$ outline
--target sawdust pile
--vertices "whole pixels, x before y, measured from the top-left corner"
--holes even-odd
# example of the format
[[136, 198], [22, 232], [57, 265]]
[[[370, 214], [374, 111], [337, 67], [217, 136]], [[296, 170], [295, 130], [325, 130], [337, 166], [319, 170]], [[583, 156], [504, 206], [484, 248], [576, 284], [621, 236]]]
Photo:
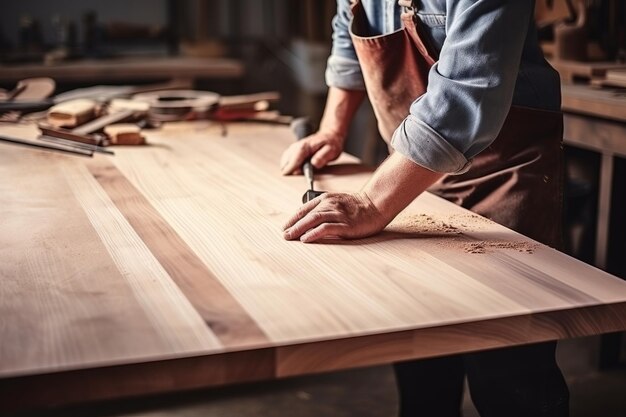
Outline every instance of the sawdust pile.
[[397, 226], [403, 229], [411, 232], [432, 233], [449, 233], [458, 234], [462, 233], [462, 230], [455, 226], [441, 220], [435, 219], [432, 216], [424, 214], [417, 215], [404, 217], [398, 222]]
[[492, 223], [488, 220], [477, 215], [469, 214], [446, 216], [446, 219], [436, 218], [432, 215], [424, 214], [417, 215], [405, 215], [397, 218], [392, 224], [394, 229], [401, 229], [406, 232], [429, 233], [461, 234], [465, 232], [479, 231]]
[[515, 242], [505, 241], [480, 241], [474, 242], [467, 243], [464, 247], [465, 252], [470, 253], [482, 254], [494, 249], [506, 249], [515, 250], [522, 253], [532, 254], [539, 246], [539, 244], [532, 242], [519, 241]]
[[414, 233], [429, 239], [428, 242], [451, 249], [462, 250], [467, 253], [476, 254], [483, 254], [499, 250], [514, 250], [521, 253], [532, 254], [540, 246], [536, 242], [528, 241], [474, 240], [465, 233], [478, 232], [493, 224], [490, 220], [474, 214], [467, 214], [453, 215], [440, 218], [427, 214], [419, 214], [417, 215], [407, 215], [397, 218], [390, 226], [390, 230], [406, 233]]

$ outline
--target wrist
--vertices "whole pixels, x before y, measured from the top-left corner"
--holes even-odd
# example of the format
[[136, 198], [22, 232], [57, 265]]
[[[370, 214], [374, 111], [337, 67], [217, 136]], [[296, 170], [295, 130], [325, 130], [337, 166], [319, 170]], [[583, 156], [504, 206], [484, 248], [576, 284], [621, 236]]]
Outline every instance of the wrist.
[[419, 195], [444, 174], [431, 171], [416, 164], [399, 153], [395, 152], [381, 165], [361, 191], [381, 215], [385, 219], [389, 222], [394, 218]]
[[338, 145], [343, 148], [343, 146], [346, 140], [347, 132], [330, 126], [326, 126], [322, 123], [318, 131], [318, 133], [326, 137], [330, 141]]
[[373, 214], [373, 216], [376, 220], [377, 226], [381, 229], [391, 222], [397, 214], [390, 210], [388, 206], [384, 204], [379, 200], [377, 201], [376, 195], [372, 194], [372, 190], [368, 190], [364, 188], [364, 189], [357, 193], [358, 197], [369, 212]]

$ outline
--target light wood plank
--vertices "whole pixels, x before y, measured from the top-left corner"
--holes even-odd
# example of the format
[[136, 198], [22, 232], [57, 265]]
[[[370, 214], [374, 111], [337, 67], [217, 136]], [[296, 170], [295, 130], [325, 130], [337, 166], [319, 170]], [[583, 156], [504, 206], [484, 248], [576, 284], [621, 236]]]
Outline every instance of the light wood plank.
[[[362, 240], [310, 245], [283, 240], [280, 226], [294, 213], [307, 186], [302, 176], [282, 177], [277, 169], [280, 152], [294, 139], [287, 128], [264, 125], [229, 124], [224, 138], [219, 125], [203, 122], [172, 124], [148, 134], [148, 146], [116, 149], [116, 157], [95, 156], [93, 161], [1, 145], [0, 154], [0, 232], [0, 339], [10, 342], [0, 344], [0, 410], [46, 404], [107, 398], [270, 378], [480, 350], [626, 329], [626, 283], [427, 193], [416, 200], [380, 235]], [[372, 172], [344, 154], [337, 164], [318, 173], [319, 188], [331, 191], [358, 191]], [[0, 127], [2, 133], [33, 137], [33, 127]], [[17, 392], [32, 386], [31, 402]]]
[[[228, 138], [218, 136], [216, 127], [206, 124], [186, 129], [182, 124], [150, 138], [155, 148], [148, 154], [116, 157], [115, 163], [191, 246], [271, 338], [274, 343], [319, 340], [324, 338], [373, 333], [385, 329], [420, 328], [463, 320], [486, 319], [564, 308], [573, 305], [594, 305], [613, 298], [614, 293], [599, 294], [609, 298], [596, 297], [569, 285], [563, 274], [559, 280], [525, 264], [534, 254], [501, 251], [480, 255], [464, 253], [464, 246], [476, 240], [531, 241], [498, 225], [488, 223], [480, 230], [466, 230], [463, 234], [451, 236], [456, 241], [450, 246], [450, 235], [423, 236], [418, 234], [383, 235], [355, 243], [328, 245], [306, 245], [282, 240], [280, 225], [298, 207], [300, 194], [305, 189], [303, 177], [290, 177], [277, 181], [276, 157], [291, 139], [289, 134], [269, 127], [254, 127], [254, 140], [250, 140], [251, 128], [234, 125], [228, 128]], [[404, 213], [405, 217], [428, 213], [448, 220], [465, 211], [431, 196], [423, 196]], [[368, 172], [355, 175], [332, 176], [333, 182], [321, 180], [321, 185], [347, 190], [356, 189], [367, 179]], [[548, 252], [552, 258], [565, 256], [540, 245], [536, 252]], [[174, 139], [177, 152], [166, 151]], [[158, 173], [147, 179], [141, 171]], [[529, 297], [528, 290], [536, 289], [537, 296]], [[235, 258], [234, 254], [246, 254], [243, 260]], [[510, 276], [502, 283], [502, 274]]]
[[0, 344], [0, 376], [83, 367], [87, 362], [91, 366], [168, 357], [219, 348], [219, 344], [187, 302], [168, 281], [167, 277], [128, 225], [123, 222], [106, 196], [95, 186], [93, 179], [77, 159], [5, 146], [0, 147], [0, 239], [0, 274], [3, 284], [0, 288], [0, 339], [6, 342]]

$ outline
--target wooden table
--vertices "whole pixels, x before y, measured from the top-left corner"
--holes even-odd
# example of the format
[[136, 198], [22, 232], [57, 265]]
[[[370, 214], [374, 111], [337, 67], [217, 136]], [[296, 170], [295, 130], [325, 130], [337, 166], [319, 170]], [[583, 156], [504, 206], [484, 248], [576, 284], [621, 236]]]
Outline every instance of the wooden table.
[[[599, 153], [601, 157], [600, 161], [599, 184], [596, 223], [596, 239], [594, 265], [603, 269], [607, 269], [609, 246], [609, 232], [611, 228], [612, 195], [615, 158], [626, 158], [626, 96], [621, 92], [611, 89], [602, 89], [582, 84], [562, 84], [562, 106], [564, 113], [564, 141], [567, 145]], [[600, 348], [600, 368], [613, 368], [619, 364], [622, 334], [604, 335]]]
[[596, 248], [594, 265], [605, 270], [607, 264], [607, 258], [610, 223], [611, 197], [613, 185], [614, 157], [626, 158], [626, 96], [617, 94], [614, 90], [594, 88], [587, 85], [564, 84], [562, 87], [563, 99], [562, 107], [564, 112], [564, 142], [568, 145], [600, 153], [601, 157], [598, 204], [596, 227]]
[[243, 64], [237, 60], [221, 58], [187, 58], [183, 57], [169, 58], [149, 58], [94, 59], [60, 63], [51, 65], [32, 64], [24, 65], [0, 65], [0, 82], [12, 82], [31, 77], [50, 77], [59, 82], [86, 82], [90, 83], [119, 81], [173, 79], [179, 82], [186, 82], [191, 87], [195, 79], [225, 79], [240, 78], [244, 72]]
[[[297, 208], [306, 183], [302, 177], [281, 177], [277, 167], [280, 151], [294, 139], [286, 127], [232, 124], [224, 138], [219, 126], [199, 121], [194, 124], [173, 124], [149, 135], [149, 147], [118, 148], [114, 157], [99, 155], [89, 159], [0, 144], [0, 407], [1, 411], [269, 379], [602, 333], [626, 330], [626, 285], [623, 281], [431, 195], [422, 195], [379, 236], [361, 240], [309, 245], [282, 240], [281, 226]], [[347, 155], [319, 177], [321, 190], [356, 190], [368, 179], [369, 171]], [[27, 137], [35, 134], [31, 126], [2, 126], [0, 133]]]

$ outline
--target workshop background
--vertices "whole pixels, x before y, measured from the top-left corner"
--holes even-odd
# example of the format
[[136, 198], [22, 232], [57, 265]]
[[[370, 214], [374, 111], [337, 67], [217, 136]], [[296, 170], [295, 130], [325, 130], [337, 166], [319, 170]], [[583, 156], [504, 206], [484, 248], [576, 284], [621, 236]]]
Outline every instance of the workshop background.
[[[317, 122], [320, 118], [325, 100], [324, 70], [331, 43], [331, 22], [336, 2], [327, 0], [107, 0], [64, 0], [50, 1], [22, 0], [2, 3], [0, 17], [0, 87], [10, 93], [20, 79], [54, 74], [57, 94], [92, 85], [148, 85], [175, 81], [184, 87], [230, 95], [277, 92], [281, 99], [272, 101], [272, 110], [288, 116], [308, 115]], [[297, 415], [302, 416], [393, 416], [397, 406], [391, 369], [385, 366], [262, 384], [112, 402], [57, 411], [59, 415], [122, 416], [215, 416], [222, 415], [255, 416]], [[537, 1], [537, 18], [546, 55], [560, 72], [564, 89], [564, 111], [568, 114], [610, 124], [613, 132], [624, 132], [626, 112], [626, 4], [616, 0]], [[591, 137], [568, 142], [567, 133], [578, 134], [579, 124], [566, 127], [567, 180], [566, 185], [566, 240], [568, 253], [626, 280], [626, 136], [610, 137], [606, 150]], [[604, 417], [626, 416], [626, 376], [623, 334], [562, 342], [558, 356], [571, 388], [572, 416], [593, 416], [599, 403]], [[386, 157], [386, 147], [378, 135], [372, 111], [366, 102], [359, 111], [347, 143], [347, 151], [373, 166]], [[139, 65], [158, 67], [162, 60], [169, 73], [136, 72]], [[112, 71], [85, 73], [87, 66], [111, 65]], [[17, 114], [9, 112], [0, 115], [4, 123], [12, 123]], [[465, 416], [475, 415], [470, 402], [466, 399]], [[213, 64], [218, 69], [214, 75], [204, 72]], [[590, 135], [606, 133], [582, 129]]]

